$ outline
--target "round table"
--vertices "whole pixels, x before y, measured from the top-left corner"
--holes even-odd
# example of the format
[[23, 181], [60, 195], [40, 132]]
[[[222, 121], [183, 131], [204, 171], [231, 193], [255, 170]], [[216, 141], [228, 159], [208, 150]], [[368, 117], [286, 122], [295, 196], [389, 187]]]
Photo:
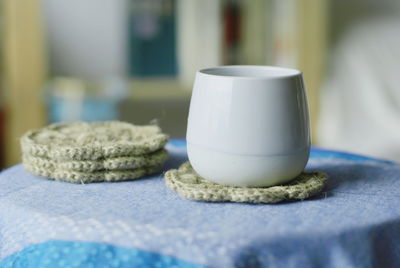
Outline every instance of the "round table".
[[[331, 177], [322, 193], [308, 200], [275, 204], [209, 203], [186, 200], [165, 186], [162, 173], [130, 182], [75, 184], [49, 180], [30, 174], [19, 164], [0, 173], [0, 267], [162, 267], [175, 265], [176, 267], [396, 267], [400, 266], [400, 164], [356, 155], [313, 148], [307, 169], [325, 172]], [[187, 159], [185, 140], [172, 140], [167, 146], [171, 156], [165, 165], [165, 170], [176, 168]]]

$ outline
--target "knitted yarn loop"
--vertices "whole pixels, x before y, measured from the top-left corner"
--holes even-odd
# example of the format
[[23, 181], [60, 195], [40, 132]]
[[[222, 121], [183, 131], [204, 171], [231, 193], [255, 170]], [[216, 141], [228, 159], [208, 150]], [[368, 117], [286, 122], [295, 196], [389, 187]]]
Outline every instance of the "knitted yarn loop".
[[189, 162], [185, 162], [177, 169], [170, 170], [165, 173], [165, 182], [167, 186], [175, 191], [181, 196], [185, 198], [199, 201], [214, 202], [234, 202], [257, 203], [276, 203], [288, 200], [303, 200], [313, 196], [321, 191], [328, 178], [326, 174], [318, 172], [304, 172], [288, 183], [284, 185], [265, 187], [239, 187], [222, 185], [206, 180], [198, 175], [191, 166]]

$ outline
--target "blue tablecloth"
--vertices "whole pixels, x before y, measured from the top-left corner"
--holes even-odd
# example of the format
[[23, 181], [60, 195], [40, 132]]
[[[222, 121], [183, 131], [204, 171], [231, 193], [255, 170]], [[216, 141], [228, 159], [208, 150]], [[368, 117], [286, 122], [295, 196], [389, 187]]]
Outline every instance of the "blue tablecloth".
[[[117, 183], [95, 183], [82, 185], [47, 180], [30, 174], [19, 164], [0, 173], [0, 267], [189, 267], [400, 267], [400, 164], [344, 153], [328, 151], [313, 148], [307, 169], [327, 172], [330, 177], [328, 184], [321, 194], [309, 200], [268, 205], [229, 203], [203, 203], [183, 199], [164, 185], [162, 174], [133, 181]], [[176, 168], [187, 159], [185, 142], [181, 140], [172, 140], [167, 147], [171, 155], [164, 169]]]

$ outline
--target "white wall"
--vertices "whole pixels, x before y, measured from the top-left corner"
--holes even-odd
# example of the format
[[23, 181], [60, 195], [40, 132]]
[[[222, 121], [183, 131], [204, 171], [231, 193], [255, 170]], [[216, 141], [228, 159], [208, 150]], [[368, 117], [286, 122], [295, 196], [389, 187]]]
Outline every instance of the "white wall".
[[128, 25], [127, 18], [128, 8], [126, 0], [45, 0], [43, 3], [47, 41], [50, 53], [50, 70], [53, 75], [73, 76], [87, 79], [114, 76], [120, 76], [126, 74], [127, 64]]

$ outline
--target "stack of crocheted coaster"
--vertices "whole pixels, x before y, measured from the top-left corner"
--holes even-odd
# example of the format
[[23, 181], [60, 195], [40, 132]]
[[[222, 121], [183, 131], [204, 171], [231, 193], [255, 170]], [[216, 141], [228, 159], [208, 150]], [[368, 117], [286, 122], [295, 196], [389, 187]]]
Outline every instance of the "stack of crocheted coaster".
[[167, 171], [165, 175], [165, 181], [167, 186], [174, 190], [183, 197], [194, 200], [213, 202], [235, 202], [258, 203], [275, 203], [287, 200], [303, 200], [312, 196], [320, 192], [327, 181], [327, 174], [316, 172], [303, 172], [296, 178], [287, 184], [279, 186], [250, 188], [251, 187], [236, 187], [217, 184], [206, 180], [198, 175], [188, 161], [176, 169]]
[[65, 124], [54, 124], [38, 130], [29, 131], [21, 138], [22, 156], [23, 165], [29, 171], [37, 175], [52, 179], [78, 183], [82, 183], [106, 181], [118, 181], [135, 179], [153, 173], [158, 172], [168, 156], [167, 151], [163, 148], [168, 140], [168, 135], [162, 133], [160, 128], [154, 125], [144, 126], [139, 126], [117, 121], [89, 123], [80, 122]]

